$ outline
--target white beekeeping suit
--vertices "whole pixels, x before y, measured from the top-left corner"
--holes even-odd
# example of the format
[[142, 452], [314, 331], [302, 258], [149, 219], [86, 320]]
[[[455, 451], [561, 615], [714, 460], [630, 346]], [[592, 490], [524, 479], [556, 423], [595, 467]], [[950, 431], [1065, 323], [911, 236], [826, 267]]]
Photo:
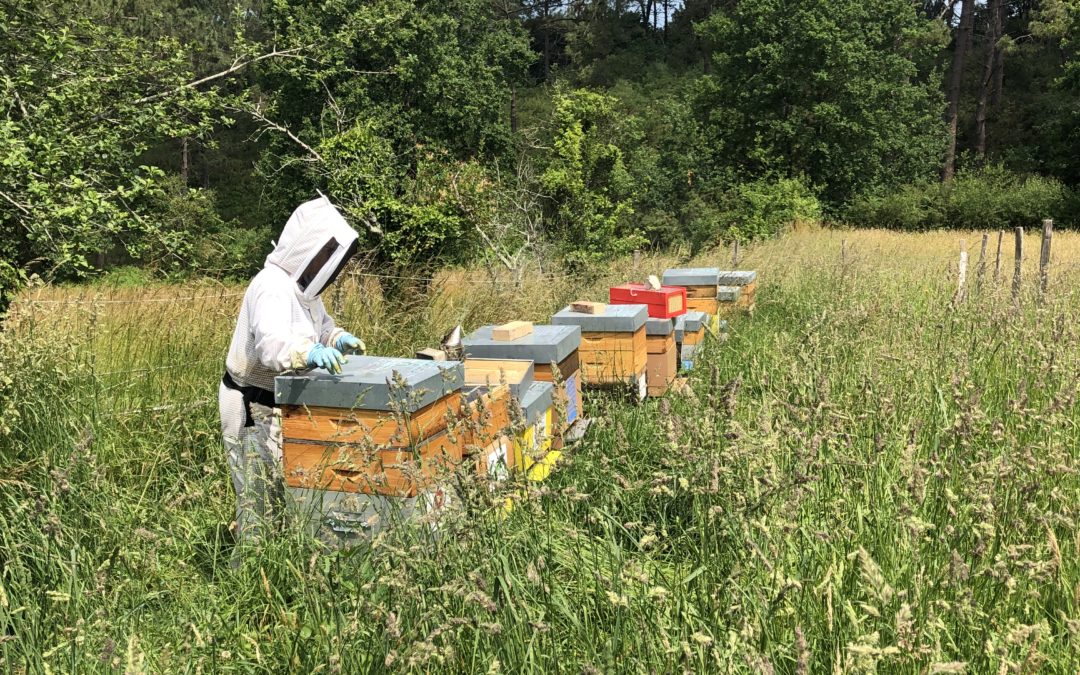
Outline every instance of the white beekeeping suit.
[[340, 345], [342, 338], [357, 340], [334, 324], [319, 295], [335, 279], [357, 248], [357, 234], [327, 199], [323, 197], [302, 204], [293, 212], [264, 267], [248, 284], [226, 361], [226, 371], [218, 391], [222, 432], [232, 479], [237, 496], [236, 521], [238, 542], [253, 542], [280, 517], [284, 496], [280, 419], [273, 399], [274, 379], [277, 374], [308, 367], [312, 352]]

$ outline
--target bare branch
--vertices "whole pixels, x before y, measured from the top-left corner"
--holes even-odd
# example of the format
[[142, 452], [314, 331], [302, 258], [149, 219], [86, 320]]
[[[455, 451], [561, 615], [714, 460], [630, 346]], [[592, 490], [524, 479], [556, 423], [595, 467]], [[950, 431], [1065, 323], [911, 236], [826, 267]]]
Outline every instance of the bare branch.
[[30, 210], [25, 206], [21, 204], [16, 201], [6, 193], [0, 190], [0, 195], [7, 201], [21, 211], [25, 215], [30, 215]]
[[144, 97], [136, 100], [133, 104], [137, 105], [172, 96], [187, 89], [194, 88], [206, 83], [228, 76], [252, 64], [271, 58], [282, 57], [301, 58], [299, 54], [306, 46], [283, 50], [276, 50], [244, 61], [236, 60], [229, 68], [182, 85], [173, 89]]
[[302, 140], [286, 127], [271, 120], [264, 115], [258, 105], [252, 108], [241, 108], [229, 107], [228, 109], [240, 113], [246, 113], [264, 125], [264, 127], [284, 134], [291, 140], [307, 152], [315, 161], [322, 162], [324, 161], [323, 157], [314, 149]]

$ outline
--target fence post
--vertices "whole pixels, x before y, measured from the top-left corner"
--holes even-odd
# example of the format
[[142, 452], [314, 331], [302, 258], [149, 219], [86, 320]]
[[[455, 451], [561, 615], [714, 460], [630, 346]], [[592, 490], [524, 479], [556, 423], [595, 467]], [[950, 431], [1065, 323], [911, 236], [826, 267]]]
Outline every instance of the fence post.
[[1042, 223], [1042, 240], [1040, 254], [1040, 294], [1044, 296], [1047, 291], [1049, 276], [1052, 237], [1053, 233], [1053, 219], [1044, 219]]
[[966, 239], [960, 239], [960, 252], [958, 272], [958, 284], [954, 303], [958, 304], [964, 301], [965, 295], [965, 287], [967, 274], [968, 258], [967, 242]]
[[981, 290], [985, 274], [986, 262], [986, 254], [989, 238], [989, 234], [985, 233], [982, 236], [982, 240], [980, 249], [979, 260], [977, 268], [976, 289]]
[[641, 253], [640, 249], [635, 249], [633, 255], [634, 275], [636, 279], [640, 274], [640, 267]]
[[1024, 227], [1017, 227], [1015, 230], [1015, 261], [1012, 291], [1014, 300], [1019, 300], [1022, 282], [1022, 266], [1024, 254]]
[[739, 253], [740, 247], [738, 239], [734, 240], [733, 253], [732, 265], [734, 270], [738, 268]]
[[1002, 256], [1003, 236], [1004, 232], [1003, 230], [999, 230], [997, 242], [997, 249], [995, 267], [993, 279], [996, 285], [1000, 279]]

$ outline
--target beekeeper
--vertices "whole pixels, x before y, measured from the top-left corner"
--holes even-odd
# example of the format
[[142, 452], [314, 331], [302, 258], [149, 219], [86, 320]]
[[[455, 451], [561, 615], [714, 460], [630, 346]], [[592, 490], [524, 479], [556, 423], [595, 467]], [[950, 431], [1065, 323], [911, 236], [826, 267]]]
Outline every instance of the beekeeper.
[[222, 433], [237, 503], [235, 517], [237, 542], [254, 543], [280, 518], [284, 501], [280, 418], [274, 404], [274, 377], [284, 372], [317, 367], [339, 373], [347, 353], [364, 353], [363, 341], [335, 325], [319, 296], [338, 276], [356, 250], [358, 237], [341, 214], [324, 196], [300, 205], [292, 214], [261, 271], [251, 281], [244, 296], [219, 389], [219, 405]]

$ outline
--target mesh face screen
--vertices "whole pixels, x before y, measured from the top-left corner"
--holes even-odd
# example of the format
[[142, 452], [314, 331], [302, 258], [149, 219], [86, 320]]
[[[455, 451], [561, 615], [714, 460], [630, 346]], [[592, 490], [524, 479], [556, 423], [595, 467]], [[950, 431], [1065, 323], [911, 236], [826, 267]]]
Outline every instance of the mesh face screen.
[[318, 294], [320, 294], [334, 282], [346, 266], [355, 253], [358, 247], [358, 243], [354, 240], [342, 258], [338, 266], [319, 291]]
[[298, 286], [302, 291], [306, 291], [311, 282], [314, 280], [322, 269], [340, 247], [336, 239], [330, 238], [328, 242], [315, 254], [301, 275], [298, 280]]

